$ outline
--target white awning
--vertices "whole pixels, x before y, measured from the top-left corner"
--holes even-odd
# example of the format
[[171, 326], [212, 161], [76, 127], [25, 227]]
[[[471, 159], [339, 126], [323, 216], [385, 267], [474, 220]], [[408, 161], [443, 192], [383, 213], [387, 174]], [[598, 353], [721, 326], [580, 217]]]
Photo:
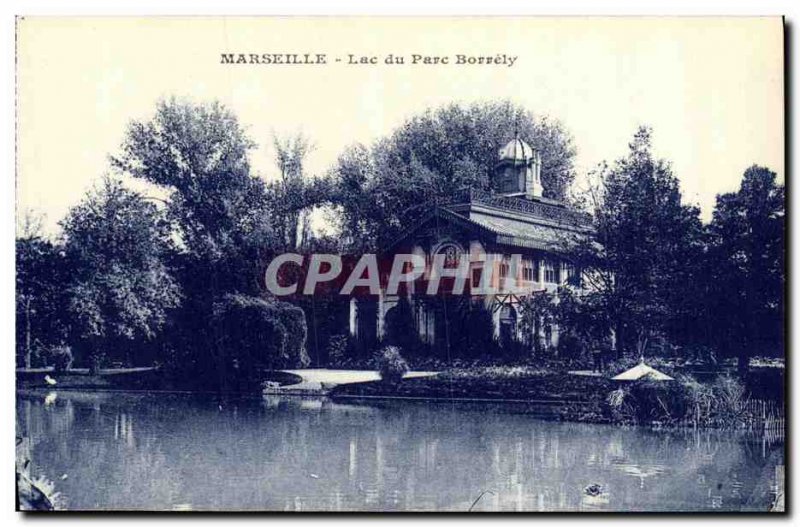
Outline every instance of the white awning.
[[630, 369], [612, 378], [612, 380], [625, 381], [641, 380], [642, 379], [660, 381], [665, 381], [674, 380], [673, 378], [647, 365], [643, 361], [641, 363]]

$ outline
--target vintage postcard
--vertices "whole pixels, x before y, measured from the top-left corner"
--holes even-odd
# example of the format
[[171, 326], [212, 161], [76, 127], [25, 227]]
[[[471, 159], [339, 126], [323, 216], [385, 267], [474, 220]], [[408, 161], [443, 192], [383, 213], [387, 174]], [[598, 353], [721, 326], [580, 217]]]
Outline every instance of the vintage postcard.
[[16, 27], [17, 158], [16, 185], [16, 504], [24, 511], [639, 512], [785, 512], [785, 285], [784, 21], [779, 17], [393, 17], [18, 17]]

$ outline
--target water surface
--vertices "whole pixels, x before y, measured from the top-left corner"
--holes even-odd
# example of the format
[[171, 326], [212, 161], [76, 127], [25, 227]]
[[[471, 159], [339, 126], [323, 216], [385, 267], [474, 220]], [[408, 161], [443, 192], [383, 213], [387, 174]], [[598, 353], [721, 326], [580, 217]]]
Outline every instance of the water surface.
[[[230, 399], [174, 394], [92, 393], [62, 392], [17, 392], [17, 435], [25, 438], [17, 454], [30, 459], [31, 474], [53, 480], [68, 509], [363, 511], [550, 511], [766, 511], [783, 485], [783, 444], [719, 431], [660, 431], [649, 429], [544, 421], [527, 414], [521, 405], [405, 402], [395, 401], [372, 404], [339, 403], [324, 399], [273, 396], [262, 399]], [[585, 487], [598, 484], [600, 495], [588, 496]]]

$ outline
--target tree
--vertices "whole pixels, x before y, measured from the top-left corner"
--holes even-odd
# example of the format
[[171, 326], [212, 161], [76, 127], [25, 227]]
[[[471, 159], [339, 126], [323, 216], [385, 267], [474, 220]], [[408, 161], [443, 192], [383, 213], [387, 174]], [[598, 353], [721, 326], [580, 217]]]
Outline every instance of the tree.
[[689, 303], [696, 297], [694, 278], [698, 275], [695, 268], [702, 259], [702, 228], [697, 207], [683, 205], [678, 181], [667, 162], [654, 158], [651, 151], [651, 131], [643, 126], [635, 134], [627, 156], [610, 165], [602, 165], [597, 173], [600, 184], [590, 195], [590, 205], [593, 215], [593, 234], [569, 248], [570, 257], [578, 267], [584, 270], [584, 278], [590, 291], [583, 300], [606, 315], [618, 341], [619, 349], [643, 354], [650, 344], [657, 343], [686, 331], [687, 313], [696, 311], [697, 306]]
[[139, 194], [129, 190], [117, 179], [105, 178], [100, 186], [69, 211], [68, 215], [61, 223], [64, 235], [64, 250], [70, 275], [67, 286], [73, 334], [87, 349], [86, 359], [96, 371], [103, 357], [117, 347], [120, 342], [153, 339], [164, 325], [168, 310], [179, 304], [179, 289], [164, 262], [165, 253], [170, 245], [168, 226], [158, 208]]
[[172, 98], [158, 102], [152, 118], [130, 123], [118, 155], [111, 158], [112, 166], [121, 173], [160, 186], [168, 193], [166, 212], [179, 246], [170, 259], [185, 298], [180, 308], [171, 319], [167, 341], [162, 344], [173, 351], [168, 362], [178, 370], [198, 372], [215, 368], [214, 355], [221, 352], [210, 348], [221, 339], [214, 332], [213, 316], [215, 303], [228, 294], [259, 296], [263, 289], [263, 275], [269, 258], [282, 244], [276, 235], [268, 205], [268, 195], [265, 182], [251, 174], [249, 152], [255, 147], [234, 114], [220, 103], [194, 103]]
[[342, 232], [357, 245], [376, 246], [419, 218], [438, 200], [448, 199], [457, 191], [467, 188], [490, 190], [494, 188], [494, 176], [498, 150], [517, 135], [538, 149], [541, 153], [543, 183], [546, 197], [564, 199], [574, 176], [573, 161], [575, 153], [571, 137], [559, 122], [534, 116], [531, 112], [509, 102], [489, 102], [469, 105], [453, 104], [424, 112], [407, 120], [389, 136], [376, 142], [370, 149], [358, 144], [345, 151], [330, 174], [337, 183], [337, 202], [340, 207]]
[[294, 137], [279, 138], [276, 134], [273, 138], [273, 144], [275, 151], [275, 161], [280, 174], [280, 179], [275, 183], [269, 186], [269, 193], [272, 198], [270, 203], [272, 211], [280, 218], [274, 223], [279, 230], [279, 236], [289, 249], [296, 249], [299, 245], [308, 235], [307, 228], [308, 212], [305, 207], [309, 205], [305, 196], [306, 188], [304, 177], [304, 165], [306, 157], [313, 147], [310, 140], [301, 133]]
[[746, 372], [751, 355], [773, 349], [783, 356], [783, 329], [785, 309], [785, 193], [784, 186], [776, 183], [776, 174], [767, 168], [754, 165], [745, 172], [738, 192], [718, 195], [712, 221], [709, 227], [709, 281], [714, 284], [710, 292], [710, 310], [714, 328], [713, 337], [722, 344], [723, 352], [738, 358], [739, 373]]
[[[303, 211], [323, 201], [328, 194], [323, 180], [304, 178], [303, 161], [311, 146], [307, 138], [275, 139], [278, 166], [281, 176], [278, 181], [267, 183], [252, 173], [249, 156], [255, 145], [233, 112], [219, 103], [193, 103], [173, 98], [159, 102], [151, 119], [131, 123], [118, 155], [112, 158], [112, 165], [122, 173], [159, 185], [169, 192], [167, 212], [180, 243], [173, 264], [186, 299], [171, 321], [170, 341], [164, 344], [174, 350], [171, 362], [178, 370], [203, 376], [216, 374], [220, 356], [229, 356], [231, 350], [219, 348], [229, 344], [215, 319], [220, 303], [231, 296], [256, 302], [266, 295], [263, 278], [266, 266], [274, 254], [297, 249], [299, 228], [306, 224]], [[306, 342], [305, 326], [292, 326], [291, 342]]]
[[312, 177], [304, 170], [307, 157], [313, 150], [313, 145], [310, 139], [302, 134], [294, 136], [282, 137], [275, 135], [272, 140], [275, 153], [275, 162], [280, 178], [267, 184], [267, 206], [273, 218], [273, 224], [278, 238], [286, 250], [294, 251], [312, 243], [312, 234], [310, 226], [310, 213], [315, 208], [328, 204], [332, 198], [332, 188], [328, 179], [324, 177]]
[[168, 212], [181, 242], [181, 266], [186, 279], [187, 295], [205, 305], [204, 313], [209, 314], [215, 298], [223, 294], [236, 292], [254, 294], [259, 292], [265, 256], [276, 246], [272, 219], [267, 208], [267, 196], [264, 182], [251, 174], [249, 153], [256, 145], [246, 135], [236, 116], [220, 103], [195, 104], [173, 98], [158, 102], [155, 114], [150, 120], [132, 122], [129, 126], [119, 154], [111, 158], [112, 164], [118, 171], [163, 187], [169, 192]]
[[60, 344], [66, 336], [66, 322], [63, 316], [65, 296], [63, 292], [64, 269], [62, 252], [60, 247], [44, 236], [41, 218], [29, 212], [23, 215], [16, 242], [16, 307], [17, 363], [29, 369], [37, 359], [42, 359], [41, 355], [44, 349]]

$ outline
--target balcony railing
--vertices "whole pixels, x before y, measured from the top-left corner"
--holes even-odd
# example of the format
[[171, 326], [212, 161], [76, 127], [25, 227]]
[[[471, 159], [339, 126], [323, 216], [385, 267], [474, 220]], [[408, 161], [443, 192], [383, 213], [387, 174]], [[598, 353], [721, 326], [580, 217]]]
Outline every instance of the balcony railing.
[[474, 203], [530, 214], [540, 218], [582, 226], [587, 226], [591, 218], [586, 214], [559, 205], [519, 198], [500, 196], [487, 191], [475, 189], [463, 189], [444, 199], [439, 200], [440, 205], [452, 205]]

